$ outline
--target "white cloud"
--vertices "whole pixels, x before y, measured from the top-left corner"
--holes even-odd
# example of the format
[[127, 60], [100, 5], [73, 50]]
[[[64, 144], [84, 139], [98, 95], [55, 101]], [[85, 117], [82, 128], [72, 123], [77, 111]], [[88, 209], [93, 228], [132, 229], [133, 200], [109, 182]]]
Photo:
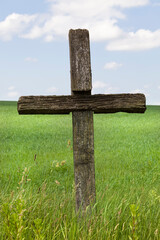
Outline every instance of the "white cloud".
[[118, 92], [118, 88], [113, 86], [110, 86], [112, 85], [101, 81], [95, 81], [97, 82], [93, 82], [93, 92], [97, 94], [101, 93], [104, 94], [109, 94], [116, 93]]
[[7, 89], [10, 91], [14, 90], [16, 88], [13, 86], [11, 86]]
[[57, 36], [66, 38], [68, 35], [68, 30], [71, 28], [87, 28], [90, 32], [91, 40], [96, 41], [108, 40], [120, 38], [125, 34], [118, 25], [118, 19], [124, 19], [125, 17], [123, 10], [124, 8], [128, 8], [144, 6], [149, 4], [149, 0], [98, 0], [61, 0], [57, 1], [53, 0], [48, 0], [49, 6], [49, 12], [42, 14], [29, 15], [23, 14], [18, 14], [14, 13], [8, 16], [4, 21], [0, 22], [0, 39], [7, 40], [11, 40], [14, 35], [24, 38], [30, 39], [43, 38], [46, 42], [50, 42], [54, 40]]
[[105, 88], [109, 85], [105, 83], [100, 81], [95, 81], [97, 82], [93, 82], [93, 89], [96, 89]]
[[91, 40], [96, 41], [102, 41], [106, 40], [115, 39], [122, 36], [123, 35], [123, 31], [116, 25], [117, 21], [116, 20], [112, 20], [108, 19], [109, 20], [101, 20], [89, 25], [88, 28], [90, 32]]
[[160, 89], [160, 86], [158, 86], [158, 89]]
[[144, 87], [145, 89], [149, 89], [151, 86], [151, 84], [145, 84]]
[[131, 90], [130, 93], [142, 93], [147, 97], [151, 95], [144, 89], [133, 89], [135, 90]]
[[42, 28], [37, 25], [34, 25], [30, 30], [29, 28], [29, 32], [25, 33], [22, 35], [21, 36], [22, 38], [33, 39], [39, 38], [43, 36], [43, 33]]
[[104, 67], [105, 69], [114, 70], [115, 70], [123, 66], [121, 63], [111, 62], [107, 63], [106, 63]]
[[105, 90], [105, 94], [114, 94], [118, 93], [118, 90], [120, 90], [116, 87], [110, 86], [106, 89]]
[[6, 41], [11, 40], [15, 36], [22, 38], [31, 39], [43, 38], [44, 41], [49, 42], [53, 41], [58, 37], [62, 38], [67, 38], [69, 29], [72, 28], [87, 28], [90, 32], [90, 37], [92, 41], [109, 41], [107, 45], [106, 49], [110, 51], [130, 51], [152, 49], [150, 48], [160, 47], [160, 29], [153, 32], [149, 30], [140, 29], [135, 32], [125, 33], [118, 25], [118, 19], [125, 19], [125, 15], [123, 9], [127, 8], [140, 7], [144, 6], [150, 3], [150, 0], [99, 0], [58, 0], [60, 1], [52, 0], [48, 0], [49, 5], [48, 12], [41, 14], [34, 14], [30, 15], [13, 13], [7, 16], [4, 20], [0, 22], [0, 39]]
[[139, 89], [133, 89], [135, 90], [131, 90], [130, 93], [142, 93], [143, 90]]
[[150, 0], [107, 0], [109, 1], [103, 0], [67, 0], [60, 0], [58, 1], [52, 0], [47, 2], [51, 3], [50, 8], [50, 15], [46, 16], [46, 19], [43, 24], [38, 25], [34, 25], [32, 29], [27, 33], [23, 35], [24, 38], [35, 39], [35, 38], [44, 37], [44, 40], [49, 42], [55, 39], [55, 36], [61, 36], [66, 37], [70, 28], [87, 28], [90, 32], [91, 40], [95, 41], [99, 41], [112, 39], [122, 36], [123, 32], [117, 24], [117, 19], [124, 19], [125, 17], [122, 11], [122, 8], [127, 8], [143, 6], [148, 4]]
[[[99, 0], [97, 3], [97, 0], [61, 0], [57, 1], [53, 0], [48, 1], [52, 3], [52, 11], [55, 13], [71, 13], [76, 15], [83, 14], [88, 14], [89, 16], [94, 14], [97, 13], [97, 10], [102, 12], [105, 9], [111, 7], [117, 7], [126, 8], [144, 6], [148, 4], [149, 4], [149, 0], [106, 0]], [[87, 9], [89, 9], [92, 11], [88, 12], [87, 13]], [[79, 12], [78, 10], [79, 8]]]
[[0, 22], [0, 39], [4, 41], [8, 41], [12, 39], [13, 36], [19, 36], [23, 33], [22, 32], [26, 30], [35, 19], [36, 17], [36, 15], [32, 15], [12, 13], [12, 14], [6, 17], [5, 20]]
[[7, 88], [9, 89], [8, 90], [7, 97], [12, 100], [17, 100], [17, 98], [19, 95], [18, 91], [16, 90], [15, 86], [11, 86]]
[[47, 35], [45, 38], [45, 41], [48, 42], [52, 42], [54, 39], [55, 38], [51, 35]]
[[53, 93], [57, 92], [57, 88], [55, 87], [51, 87], [47, 89], [46, 92], [50, 94], [55, 94]]
[[37, 62], [39, 60], [36, 58], [28, 57], [24, 59], [26, 60], [24, 61], [31, 62]]
[[160, 47], [160, 29], [156, 31], [152, 32], [148, 30], [141, 29], [136, 32], [130, 32], [127, 34], [125, 34], [123, 38], [120, 38], [111, 42], [109, 42], [106, 48], [107, 50], [112, 51], [132, 51], [141, 50], [145, 50], [157, 47]]
[[19, 95], [17, 91], [10, 91], [9, 93], [8, 91], [8, 97], [10, 98], [14, 98], [19, 96], [17, 95]]

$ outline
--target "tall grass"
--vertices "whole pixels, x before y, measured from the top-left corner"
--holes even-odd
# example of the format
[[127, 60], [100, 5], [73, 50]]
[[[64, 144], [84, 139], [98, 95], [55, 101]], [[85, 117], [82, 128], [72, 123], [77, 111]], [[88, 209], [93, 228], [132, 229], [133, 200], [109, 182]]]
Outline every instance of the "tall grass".
[[99, 239], [160, 239], [160, 146], [160, 106], [148, 106], [147, 110], [145, 114], [131, 114], [123, 113], [94, 115], [95, 160], [96, 178], [96, 206], [93, 207], [93, 212], [79, 221], [75, 213], [75, 202], [72, 142], [72, 122], [71, 115], [56, 115], [19, 116], [16, 109], [16, 102], [0, 102], [0, 215], [0, 239]]

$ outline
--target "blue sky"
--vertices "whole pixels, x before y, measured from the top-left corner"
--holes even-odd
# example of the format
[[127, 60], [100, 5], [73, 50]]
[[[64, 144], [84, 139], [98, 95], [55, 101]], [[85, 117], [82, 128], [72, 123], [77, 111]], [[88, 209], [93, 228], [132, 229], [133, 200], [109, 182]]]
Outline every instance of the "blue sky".
[[57, 0], [6, 0], [0, 2], [0, 100], [16, 100], [23, 95], [63, 95], [70, 94], [70, 75], [69, 54], [68, 33], [69, 29], [86, 28], [90, 31], [90, 37], [92, 73], [92, 80], [93, 86], [92, 93], [132, 93], [141, 92], [146, 94], [147, 104], [160, 105], [160, 0]]

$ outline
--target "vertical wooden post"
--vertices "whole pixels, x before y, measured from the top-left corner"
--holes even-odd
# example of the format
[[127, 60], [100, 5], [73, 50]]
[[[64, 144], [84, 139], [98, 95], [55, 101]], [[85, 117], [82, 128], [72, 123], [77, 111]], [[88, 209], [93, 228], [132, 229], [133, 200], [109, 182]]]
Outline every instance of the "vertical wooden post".
[[[95, 177], [94, 154], [94, 140], [93, 117], [93, 111], [74, 111], [72, 114], [73, 132], [73, 136], [74, 170], [75, 177], [76, 197], [76, 210], [77, 212], [80, 208], [85, 211], [88, 205], [95, 203]], [[76, 30], [70, 30], [69, 34], [70, 54], [71, 81], [71, 87], [72, 95], [91, 95], [92, 84], [91, 73], [90, 55], [89, 34], [88, 30], [83, 30], [80, 29]]]

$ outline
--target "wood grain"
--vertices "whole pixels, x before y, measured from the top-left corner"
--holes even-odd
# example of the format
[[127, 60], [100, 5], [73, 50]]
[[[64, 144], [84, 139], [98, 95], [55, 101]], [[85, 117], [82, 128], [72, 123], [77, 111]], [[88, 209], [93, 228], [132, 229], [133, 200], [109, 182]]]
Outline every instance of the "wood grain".
[[93, 112], [91, 111], [75, 111], [77, 112], [73, 112], [72, 116], [73, 132], [73, 146], [74, 168], [75, 183], [76, 197], [76, 211], [78, 211], [80, 207], [82, 210], [86, 210], [87, 206], [88, 206], [95, 203], [95, 177], [94, 154], [94, 139], [93, 116]]
[[28, 96], [20, 97], [18, 104], [18, 110], [19, 114], [67, 114], [74, 111], [78, 111], [91, 110], [95, 113], [114, 113], [118, 112], [139, 113], [144, 113], [146, 109], [146, 103], [145, 105], [146, 100], [144, 94], [112, 94], [106, 95], [101, 94], [97, 95], [83, 95], [61, 96]]
[[[71, 90], [72, 96], [70, 97], [69, 104], [73, 110], [72, 111], [73, 139], [73, 148], [74, 170], [75, 183], [76, 199], [76, 209], [77, 213], [80, 209], [83, 210], [79, 212], [80, 216], [88, 207], [95, 203], [96, 196], [95, 185], [95, 177], [94, 154], [94, 135], [93, 118], [93, 114], [92, 107], [85, 101], [90, 98], [92, 86], [91, 70], [90, 57], [89, 34], [88, 30], [79, 29], [77, 30], [70, 30], [69, 34], [70, 54]], [[86, 108], [87, 104], [89, 107]]]
[[72, 91], [89, 91], [92, 89], [91, 76], [91, 72], [90, 53], [89, 32], [85, 29], [82, 29], [72, 30], [72, 28], [69, 32], [69, 36], [70, 56], [70, 65], [71, 71], [70, 69], [71, 79], [71, 87]]

